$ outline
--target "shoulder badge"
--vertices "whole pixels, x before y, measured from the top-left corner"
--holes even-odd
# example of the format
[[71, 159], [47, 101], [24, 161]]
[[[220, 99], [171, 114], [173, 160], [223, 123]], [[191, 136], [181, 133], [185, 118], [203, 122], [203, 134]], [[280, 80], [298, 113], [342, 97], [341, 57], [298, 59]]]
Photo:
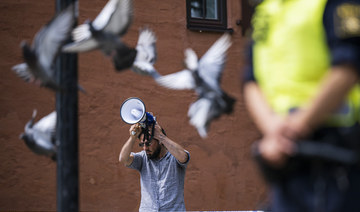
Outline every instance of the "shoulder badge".
[[334, 18], [335, 32], [338, 37], [341, 38], [360, 37], [360, 4], [350, 3], [344, 3], [337, 6], [337, 7], [334, 14]]

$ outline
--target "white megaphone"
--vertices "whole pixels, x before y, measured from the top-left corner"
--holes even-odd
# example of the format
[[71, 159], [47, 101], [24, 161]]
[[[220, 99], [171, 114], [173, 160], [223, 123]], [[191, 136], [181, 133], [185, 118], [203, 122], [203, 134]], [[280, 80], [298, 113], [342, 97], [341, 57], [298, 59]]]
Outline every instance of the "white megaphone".
[[147, 124], [152, 124], [155, 120], [153, 116], [149, 113], [146, 112], [145, 105], [142, 101], [142, 100], [136, 97], [132, 97], [127, 99], [126, 99], [123, 103], [120, 109], [120, 115], [122, 119], [125, 123], [130, 124], [140, 123], [141, 127], [145, 128]]

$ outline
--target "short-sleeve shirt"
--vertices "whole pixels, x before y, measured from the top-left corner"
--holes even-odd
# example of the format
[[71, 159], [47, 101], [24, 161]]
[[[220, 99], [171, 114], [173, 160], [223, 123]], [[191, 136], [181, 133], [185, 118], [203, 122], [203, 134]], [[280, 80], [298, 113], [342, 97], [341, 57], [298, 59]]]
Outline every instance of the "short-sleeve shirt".
[[134, 157], [133, 162], [128, 167], [140, 171], [141, 195], [141, 201], [139, 211], [149, 212], [154, 211], [185, 211], [184, 194], [184, 183], [186, 168], [190, 158], [190, 154], [186, 151], [188, 158], [187, 162], [181, 164], [169, 151], [160, 160], [148, 159], [145, 150], [137, 153], [131, 153]]

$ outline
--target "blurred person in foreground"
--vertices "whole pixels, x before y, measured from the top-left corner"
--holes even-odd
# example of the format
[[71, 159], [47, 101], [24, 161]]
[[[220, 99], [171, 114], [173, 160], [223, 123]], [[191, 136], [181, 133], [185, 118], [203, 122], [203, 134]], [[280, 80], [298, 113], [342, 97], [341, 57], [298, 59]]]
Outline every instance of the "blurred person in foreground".
[[[186, 168], [190, 158], [190, 154], [180, 145], [168, 137], [167, 138], [165, 131], [159, 126], [158, 122], [154, 122], [154, 126], [152, 131], [147, 128], [143, 129], [139, 123], [135, 124], [130, 127], [130, 136], [122, 148], [119, 157], [119, 161], [127, 167], [140, 171], [141, 195], [141, 202], [139, 211], [149, 212], [152, 211], [185, 211], [184, 194], [184, 181]], [[136, 142], [140, 142], [138, 144], [142, 149], [142, 151], [136, 153], [132, 152], [133, 147]]]
[[360, 132], [359, 124], [360, 116], [360, 90], [359, 86], [360, 66], [360, 4], [358, 0], [265, 0], [256, 7], [252, 22], [253, 29], [249, 65], [245, 72], [243, 90], [247, 107], [255, 123], [263, 136], [254, 146], [257, 160], [260, 168], [270, 184], [271, 211], [360, 211], [360, 170], [359, 166]]

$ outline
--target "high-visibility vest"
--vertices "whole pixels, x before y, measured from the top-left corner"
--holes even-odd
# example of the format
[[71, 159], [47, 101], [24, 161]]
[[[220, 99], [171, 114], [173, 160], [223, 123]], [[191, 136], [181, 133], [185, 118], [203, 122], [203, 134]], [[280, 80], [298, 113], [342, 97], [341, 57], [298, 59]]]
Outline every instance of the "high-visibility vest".
[[[329, 71], [330, 65], [330, 53], [326, 41], [326, 37], [323, 22], [323, 16], [325, 7], [327, 0], [266, 0], [257, 7], [252, 22], [254, 29], [252, 37], [254, 41], [253, 52], [253, 61], [254, 75], [268, 102], [275, 112], [282, 114], [286, 114], [294, 109], [306, 106], [319, 89], [320, 83]], [[352, 90], [339, 111], [332, 115], [326, 123], [331, 126], [350, 126], [360, 119], [360, 87], [358, 86]]]

